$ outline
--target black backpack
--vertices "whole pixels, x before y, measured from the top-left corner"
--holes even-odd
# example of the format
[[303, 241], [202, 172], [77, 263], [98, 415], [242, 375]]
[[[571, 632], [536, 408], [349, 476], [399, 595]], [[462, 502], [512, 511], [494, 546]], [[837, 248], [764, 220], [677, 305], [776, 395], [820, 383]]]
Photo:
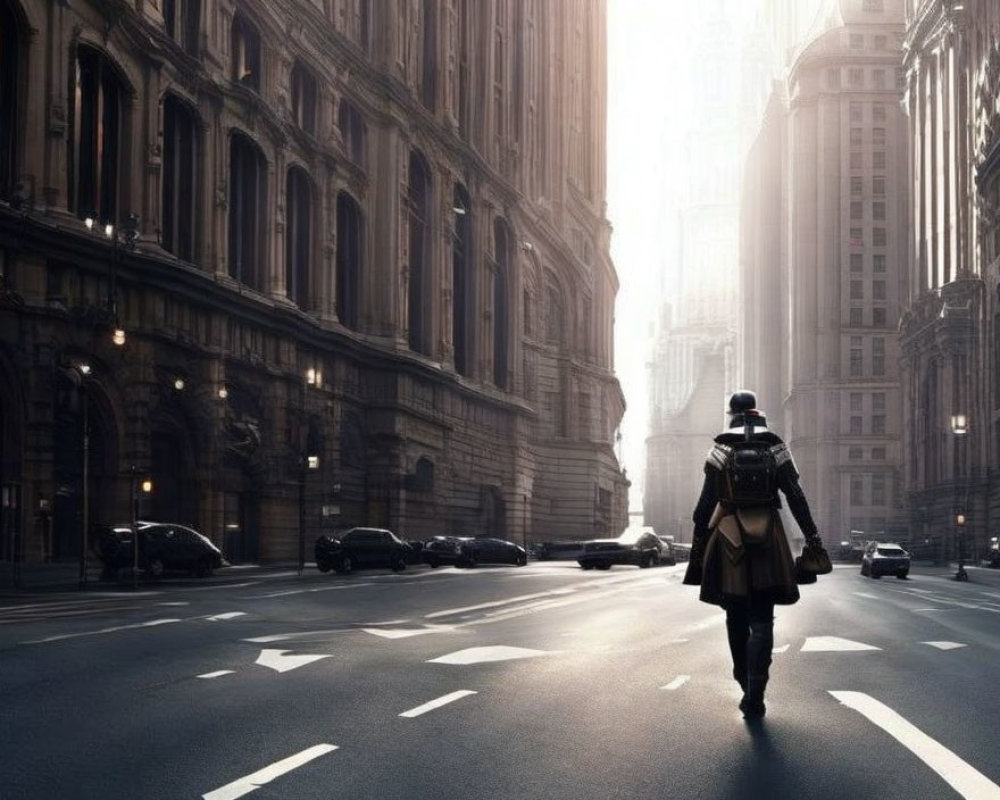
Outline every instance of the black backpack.
[[776, 461], [770, 447], [762, 443], [739, 443], [732, 446], [724, 471], [725, 499], [734, 506], [739, 507], [766, 505], [774, 502], [777, 498], [777, 470]]

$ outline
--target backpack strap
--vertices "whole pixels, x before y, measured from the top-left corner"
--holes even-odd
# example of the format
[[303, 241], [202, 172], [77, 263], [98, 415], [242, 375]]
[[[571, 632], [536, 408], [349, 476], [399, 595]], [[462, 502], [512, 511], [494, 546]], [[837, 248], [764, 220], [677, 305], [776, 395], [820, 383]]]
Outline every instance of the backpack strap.
[[706, 464], [720, 471], [724, 470], [728, 462], [733, 449], [732, 447], [721, 443], [716, 443], [710, 451], [706, 460]]

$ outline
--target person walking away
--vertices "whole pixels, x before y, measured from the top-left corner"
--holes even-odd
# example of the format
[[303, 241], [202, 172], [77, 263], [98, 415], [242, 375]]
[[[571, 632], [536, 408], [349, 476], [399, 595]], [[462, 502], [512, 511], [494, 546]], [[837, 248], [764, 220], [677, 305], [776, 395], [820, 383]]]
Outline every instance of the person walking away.
[[779, 513], [781, 502], [778, 492], [782, 492], [808, 546], [823, 547], [790, 452], [781, 438], [767, 428], [766, 418], [756, 407], [756, 397], [752, 391], [739, 390], [729, 398], [729, 427], [716, 437], [704, 467], [705, 479], [693, 516], [694, 532], [690, 561], [683, 583], [700, 586], [700, 600], [725, 609], [728, 641], [733, 663], [733, 676], [744, 692], [739, 707], [746, 718], [759, 718], [765, 715], [764, 696], [772, 660], [774, 605], [791, 605], [799, 600], [794, 563]]

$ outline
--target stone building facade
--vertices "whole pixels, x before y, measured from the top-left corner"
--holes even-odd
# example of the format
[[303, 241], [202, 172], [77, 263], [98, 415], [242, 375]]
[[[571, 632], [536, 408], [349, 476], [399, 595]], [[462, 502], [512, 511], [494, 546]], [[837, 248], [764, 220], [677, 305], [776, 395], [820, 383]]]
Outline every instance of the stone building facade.
[[965, 557], [983, 556], [1000, 514], [1000, 493], [995, 484], [1000, 465], [1000, 193], [1000, 9], [995, 2], [972, 0], [963, 3], [907, 0], [904, 60], [909, 137], [912, 222], [908, 257], [908, 290], [901, 327], [903, 398], [907, 420], [905, 473], [913, 537], [934, 557], [957, 557], [961, 538]]
[[903, 0], [840, 0], [826, 19], [826, 28], [800, 50], [784, 82], [777, 83], [747, 168], [743, 206], [741, 355], [745, 385], [755, 388], [774, 428], [790, 443], [819, 529], [832, 542], [855, 538], [896, 537], [905, 532], [904, 491], [901, 475], [903, 423], [896, 328], [905, 295], [908, 218], [906, 124], [900, 105], [899, 69], [903, 31]]
[[[327, 0], [133, 0], [121, 3], [0, 1], [0, 493], [0, 564], [78, 560], [91, 523], [127, 521], [137, 497], [138, 515], [194, 524], [218, 542], [232, 561], [292, 559], [318, 532], [355, 524], [387, 525], [412, 540], [442, 533], [491, 534], [523, 540], [615, 533], [626, 525], [626, 482], [611, 446], [625, 406], [612, 364], [612, 321], [617, 279], [609, 254], [610, 225], [605, 217], [605, 5], [603, 0]], [[152, 494], [134, 493], [143, 477], [152, 477]]]

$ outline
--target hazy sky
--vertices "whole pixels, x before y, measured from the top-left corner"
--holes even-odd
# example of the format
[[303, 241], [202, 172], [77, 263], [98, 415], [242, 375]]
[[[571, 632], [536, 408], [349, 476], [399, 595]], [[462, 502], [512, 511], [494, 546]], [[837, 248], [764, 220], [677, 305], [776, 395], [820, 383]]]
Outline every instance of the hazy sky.
[[611, 250], [621, 284], [616, 307], [615, 346], [616, 371], [623, 388], [628, 406], [622, 428], [622, 461], [633, 483], [631, 510], [640, 510], [647, 414], [646, 362], [649, 352], [651, 325], [660, 300], [658, 277], [667, 257], [657, 243], [664, 224], [663, 210], [673, 188], [672, 175], [676, 170], [683, 125], [697, 102], [683, 78], [688, 68], [685, 50], [698, 21], [714, 3], [728, 4], [740, 24], [748, 24], [756, 9], [758, 0], [608, 0], [608, 216], [614, 229]]

